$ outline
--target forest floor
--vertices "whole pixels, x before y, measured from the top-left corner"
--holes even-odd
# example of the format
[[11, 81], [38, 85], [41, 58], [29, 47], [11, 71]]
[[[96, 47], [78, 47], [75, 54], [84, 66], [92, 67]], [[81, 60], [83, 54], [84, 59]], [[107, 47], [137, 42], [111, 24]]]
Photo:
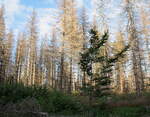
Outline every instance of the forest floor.
[[[91, 105], [89, 105], [88, 97], [77, 95], [68, 95], [54, 90], [50, 90], [45, 87], [33, 86], [25, 86], [22, 84], [10, 84], [6, 83], [4, 84], [0, 84], [0, 117], [54, 117], [150, 117], [150, 93], [143, 93], [143, 95], [139, 97], [138, 98], [135, 94], [113, 95], [109, 96], [109, 99], [108, 97], [98, 98], [94, 98]], [[66, 115], [64, 116], [59, 116], [61, 115]]]

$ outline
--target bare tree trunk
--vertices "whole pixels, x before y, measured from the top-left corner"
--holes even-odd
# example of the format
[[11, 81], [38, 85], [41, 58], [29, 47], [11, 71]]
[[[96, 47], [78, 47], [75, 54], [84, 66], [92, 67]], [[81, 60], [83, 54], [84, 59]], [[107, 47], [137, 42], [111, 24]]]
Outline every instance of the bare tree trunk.
[[5, 79], [5, 49], [4, 51], [5, 47], [4, 43], [5, 39], [5, 26], [4, 11], [4, 7], [3, 5], [0, 9], [0, 82], [3, 82]]
[[128, 30], [130, 37], [129, 36], [129, 41], [131, 44], [131, 53], [132, 57], [131, 55], [132, 58], [133, 72], [135, 80], [135, 87], [137, 95], [140, 95], [143, 90], [144, 83], [143, 81], [144, 77], [142, 68], [141, 63], [140, 46], [139, 48], [140, 44], [136, 28], [134, 18], [134, 14], [133, 7], [132, 3], [128, 0], [126, 0], [126, 11], [128, 15], [128, 22], [129, 20]]
[[72, 91], [72, 68], [73, 62], [72, 64], [73, 61], [71, 56], [70, 61], [70, 72], [69, 85], [69, 91], [70, 95]]
[[62, 52], [61, 55], [61, 61], [60, 68], [61, 66], [60, 73], [60, 87], [59, 85], [61, 91], [62, 90], [63, 90], [62, 86], [63, 88], [62, 84], [63, 86], [64, 73], [64, 52]]

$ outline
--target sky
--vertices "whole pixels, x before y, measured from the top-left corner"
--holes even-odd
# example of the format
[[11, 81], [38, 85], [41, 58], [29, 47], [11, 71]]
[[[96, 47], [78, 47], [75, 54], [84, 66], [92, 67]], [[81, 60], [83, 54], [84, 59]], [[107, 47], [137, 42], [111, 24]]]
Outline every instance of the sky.
[[[50, 32], [52, 28], [57, 26], [58, 12], [57, 3], [55, 2], [60, 0], [0, 0], [0, 5], [4, 4], [5, 6], [5, 16], [7, 27], [7, 29], [12, 30], [16, 34], [18, 34], [18, 32], [22, 32], [26, 30], [28, 20], [30, 19], [31, 13], [33, 9], [35, 9], [37, 13], [38, 17], [38, 27], [39, 35], [42, 37]], [[107, 9], [105, 12], [108, 18], [108, 22], [107, 22], [110, 28], [111, 32], [113, 32], [117, 27], [117, 21], [118, 23], [116, 16], [120, 14], [120, 11], [117, 6], [119, 4], [120, 0], [108, 0], [108, 3], [106, 9]], [[89, 20], [91, 21], [93, 18], [95, 12], [96, 15], [94, 8], [95, 10], [95, 5], [94, 7], [93, 3], [99, 0], [76, 0], [77, 2], [77, 8], [80, 9], [84, 6], [87, 8], [88, 16], [89, 14]]]
[[[5, 17], [6, 21], [7, 29], [12, 30], [15, 32], [13, 33], [18, 33], [20, 30], [20, 32], [25, 30], [27, 25], [27, 21], [29, 20], [32, 10], [35, 9], [37, 13], [38, 17], [38, 21], [39, 33], [42, 37], [43, 36], [49, 32], [50, 32], [51, 28], [57, 24], [56, 20], [58, 16], [58, 12], [56, 0], [4, 0], [0, 0], [0, 5], [4, 4], [5, 6]], [[90, 2], [87, 2], [90, 0], [77, 0], [77, 7], [80, 9], [85, 3], [86, 7], [90, 8]], [[58, 1], [60, 0], [57, 0]]]

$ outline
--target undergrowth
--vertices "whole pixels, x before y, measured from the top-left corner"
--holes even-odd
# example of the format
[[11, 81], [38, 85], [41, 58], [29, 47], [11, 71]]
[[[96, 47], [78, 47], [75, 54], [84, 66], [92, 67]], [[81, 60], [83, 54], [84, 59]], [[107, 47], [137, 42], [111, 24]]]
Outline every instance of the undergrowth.
[[[88, 104], [88, 98], [83, 96], [68, 95], [55, 90], [49, 89], [45, 87], [47, 86], [28, 86], [21, 84], [16, 84], [2, 83], [4, 84], [0, 84], [0, 107], [2, 106], [14, 104], [27, 104], [25, 105], [35, 104], [40, 105], [41, 111], [46, 112], [50, 114], [67, 115], [83, 115], [83, 117], [143, 117], [143, 115], [150, 115], [150, 94], [148, 93], [143, 94], [142, 97], [138, 98], [134, 94], [122, 95], [113, 95], [110, 97], [96, 98], [93, 100], [93, 104], [91, 105]], [[32, 99], [37, 101], [30, 103], [31, 104], [25, 103], [29, 100], [32, 102]], [[32, 105], [32, 107], [36, 107], [34, 106]]]
[[22, 84], [12, 84], [6, 83], [4, 84], [0, 84], [0, 105], [5, 105], [9, 103], [18, 103], [23, 101], [24, 99], [29, 98], [35, 98], [38, 102], [40, 105], [42, 109], [42, 111], [50, 113], [69, 113], [71, 114], [80, 112], [82, 109], [81, 105], [73, 96], [67, 95], [55, 90], [51, 90], [47, 88], [44, 86], [26, 86]]

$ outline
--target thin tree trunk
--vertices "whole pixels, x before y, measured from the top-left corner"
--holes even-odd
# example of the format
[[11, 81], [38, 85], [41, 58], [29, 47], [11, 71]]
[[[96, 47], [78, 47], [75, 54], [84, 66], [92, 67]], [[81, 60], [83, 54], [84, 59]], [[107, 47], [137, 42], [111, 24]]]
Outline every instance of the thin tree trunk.
[[72, 56], [70, 59], [70, 78], [69, 82], [70, 80], [69, 85], [69, 92], [71, 95], [72, 89], [72, 64], [73, 60], [72, 62]]
[[60, 86], [59, 84], [60, 90], [62, 90], [62, 87], [63, 83], [62, 84], [64, 77], [64, 52], [62, 52], [61, 55], [61, 67], [60, 65], [61, 68], [60, 73], [61, 71], [60, 76]]

